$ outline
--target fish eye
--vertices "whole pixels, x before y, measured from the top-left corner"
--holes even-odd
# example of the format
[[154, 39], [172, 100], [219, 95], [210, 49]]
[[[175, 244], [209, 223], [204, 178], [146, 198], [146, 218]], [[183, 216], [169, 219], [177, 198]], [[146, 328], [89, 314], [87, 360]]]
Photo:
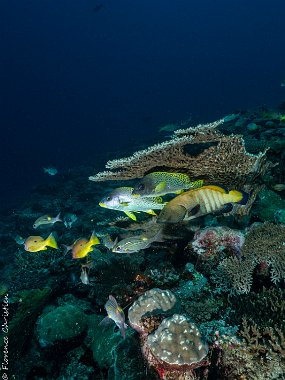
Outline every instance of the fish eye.
[[106, 196], [106, 201], [111, 201], [112, 198], [109, 196], [107, 198]]
[[141, 183], [138, 187], [138, 189], [139, 191], [144, 190], [145, 186], [145, 185]]
[[34, 240], [35, 243], [37, 243], [37, 240]]
[[122, 247], [118, 246], [117, 245], [116, 250], [120, 250], [119, 251], [122, 249], [120, 248]]

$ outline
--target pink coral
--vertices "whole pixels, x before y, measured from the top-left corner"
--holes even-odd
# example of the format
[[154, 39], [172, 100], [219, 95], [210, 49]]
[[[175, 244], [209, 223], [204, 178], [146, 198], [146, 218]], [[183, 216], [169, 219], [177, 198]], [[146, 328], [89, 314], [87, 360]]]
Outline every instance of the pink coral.
[[201, 255], [211, 256], [219, 253], [226, 249], [230, 251], [239, 256], [241, 248], [244, 243], [245, 239], [244, 235], [241, 231], [228, 228], [229, 227], [218, 226], [220, 227], [209, 227], [196, 231], [192, 245], [193, 250], [198, 254]]

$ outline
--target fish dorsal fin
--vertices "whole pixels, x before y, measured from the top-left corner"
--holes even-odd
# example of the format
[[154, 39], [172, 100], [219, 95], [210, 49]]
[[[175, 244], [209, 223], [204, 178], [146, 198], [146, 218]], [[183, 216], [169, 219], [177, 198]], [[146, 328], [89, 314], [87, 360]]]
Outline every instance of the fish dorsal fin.
[[130, 218], [135, 221], [137, 220], [136, 216], [134, 215], [135, 214], [129, 211], [124, 211], [125, 214]]
[[166, 183], [167, 182], [163, 181], [161, 182], [156, 186], [154, 190], [155, 190], [156, 193], [164, 191], [166, 187]]
[[117, 308], [118, 306], [118, 304], [115, 298], [111, 295], [109, 295], [109, 297], [108, 304], [114, 306], [112, 307]]
[[183, 193], [184, 193], [184, 189], [179, 190], [175, 191], [175, 194], [179, 195]]
[[201, 180], [193, 181], [195, 182], [190, 182], [188, 186], [189, 186], [189, 189], [194, 189], [202, 187], [204, 183], [204, 181], [202, 178]]
[[197, 189], [198, 190], [202, 190], [207, 189], [217, 191], [224, 194], [226, 193], [226, 190], [221, 187], [214, 185], [206, 185], [208, 186], [204, 186]]

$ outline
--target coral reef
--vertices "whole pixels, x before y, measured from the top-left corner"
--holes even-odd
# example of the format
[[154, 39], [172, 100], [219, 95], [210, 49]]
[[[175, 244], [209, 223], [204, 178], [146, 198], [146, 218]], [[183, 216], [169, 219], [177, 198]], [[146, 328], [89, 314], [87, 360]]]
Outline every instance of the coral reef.
[[195, 252], [200, 255], [213, 255], [220, 254], [223, 250], [228, 250], [232, 252], [238, 256], [240, 255], [241, 248], [245, 240], [244, 235], [241, 231], [231, 229], [227, 227], [219, 226], [217, 227], [207, 227], [203, 229], [199, 230], [195, 232], [194, 239], [192, 243], [192, 247]]
[[[140, 151], [125, 159], [109, 161], [107, 167], [110, 171], [86, 180], [89, 174], [100, 168], [84, 166], [59, 173], [52, 181], [33, 188], [30, 198], [15, 210], [7, 210], [1, 214], [1, 241], [4, 252], [0, 259], [0, 271], [1, 297], [9, 295], [9, 353], [11, 378], [19, 379], [168, 380], [272, 380], [283, 379], [285, 371], [284, 322], [285, 304], [284, 276], [285, 266], [285, 170], [284, 159], [285, 129], [284, 116], [279, 112], [272, 112], [264, 107], [257, 110], [241, 111], [214, 123], [175, 131], [174, 136], [165, 142]], [[136, 223], [126, 218], [117, 218], [115, 213], [97, 206], [103, 195], [112, 192], [116, 186], [126, 186], [126, 182], [103, 182], [103, 180], [136, 179], [154, 170], [163, 170], [187, 173], [193, 180], [198, 179], [248, 192], [251, 197], [245, 206], [238, 205], [230, 214], [212, 214], [192, 221], [162, 227], [164, 241], [142, 251], [128, 255], [115, 253], [107, 246], [99, 245], [83, 260], [73, 260], [70, 254], [64, 255], [60, 244], [69, 244], [81, 237], [88, 237], [94, 229], [100, 238], [109, 234], [112, 240], [141, 235], [151, 236], [161, 229], [155, 219], [139, 213]], [[65, 223], [57, 223], [52, 230], [57, 233], [58, 251], [27, 252], [13, 240], [16, 235], [27, 237], [31, 233], [34, 220], [45, 214], [56, 215], [59, 211]], [[99, 324], [106, 315], [104, 308], [109, 295], [113, 295], [124, 313], [129, 326], [124, 340], [115, 323], [105, 326]], [[88, 269], [89, 284], [82, 283], [80, 276], [82, 266]], [[52, 231], [47, 227], [40, 227], [39, 234], [46, 236]], [[173, 196], [165, 196], [166, 203]], [[129, 186], [134, 186], [136, 181], [130, 181]]]
[[236, 292], [240, 294], [249, 292], [251, 288], [253, 271], [258, 264], [269, 266], [270, 270], [270, 277], [272, 282], [276, 284], [285, 278], [285, 247], [284, 243], [285, 239], [285, 226], [281, 225], [277, 225], [270, 223], [253, 225], [247, 234], [241, 250], [241, 259], [234, 257], [224, 259], [220, 264], [219, 268]]

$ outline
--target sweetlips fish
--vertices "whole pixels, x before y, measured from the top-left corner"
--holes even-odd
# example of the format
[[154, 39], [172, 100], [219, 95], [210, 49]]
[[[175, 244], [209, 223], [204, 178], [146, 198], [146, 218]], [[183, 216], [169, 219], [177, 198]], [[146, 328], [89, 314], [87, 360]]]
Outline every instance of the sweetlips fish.
[[28, 238], [24, 239], [24, 242], [23, 242], [25, 250], [31, 252], [36, 252], [49, 249], [47, 247], [58, 249], [58, 246], [55, 238], [52, 232], [46, 239], [45, 239], [40, 236], [29, 236]]
[[108, 324], [112, 319], [118, 327], [122, 335], [123, 339], [125, 339], [126, 335], [126, 330], [128, 326], [125, 322], [125, 317], [123, 309], [119, 306], [115, 298], [111, 295], [109, 295], [109, 299], [104, 306], [107, 312], [108, 316], [103, 319], [99, 324], [100, 325], [104, 325]]
[[183, 220], [191, 220], [203, 215], [216, 212], [230, 212], [233, 207], [233, 203], [247, 204], [248, 196], [246, 193], [236, 190], [232, 190], [228, 193], [222, 188], [218, 186], [211, 185], [207, 186], [204, 186], [200, 188], [188, 191], [174, 198], [166, 205], [157, 218], [157, 223], [177, 223]]
[[40, 217], [34, 222], [33, 226], [34, 230], [40, 226], [46, 225], [44, 226], [52, 225], [57, 222], [62, 222], [62, 221], [60, 217], [60, 213], [57, 213], [59, 214], [55, 217], [53, 217], [49, 215], [44, 215]]
[[160, 242], [164, 241], [161, 236], [161, 230], [159, 230], [157, 234], [152, 237], [148, 237], [145, 235], [129, 237], [123, 239], [115, 244], [112, 249], [112, 252], [119, 253], [134, 253], [147, 248], [154, 242]]
[[132, 195], [136, 197], [151, 197], [164, 195], [172, 193], [180, 194], [186, 189], [201, 187], [205, 181], [201, 180], [198, 180], [194, 182], [191, 182], [189, 176], [186, 174], [181, 173], [159, 172], [154, 172], [146, 175], [138, 182], [134, 188]]
[[58, 172], [58, 170], [54, 167], [44, 167], [43, 170], [45, 171], [43, 172], [52, 176], [56, 175]]
[[115, 189], [108, 195], [99, 202], [99, 206], [107, 208], [124, 212], [127, 216], [136, 221], [136, 217], [133, 212], [143, 212], [147, 213], [151, 215], [156, 215], [153, 209], [157, 209], [161, 210], [165, 205], [161, 197], [140, 198], [132, 197], [133, 187], [121, 187]]
[[69, 246], [63, 245], [65, 249], [65, 254], [69, 251], [71, 250], [73, 259], [77, 259], [86, 257], [89, 253], [93, 251], [93, 246], [96, 245], [100, 244], [100, 241], [93, 230], [93, 232], [89, 240], [85, 238], [81, 238], [76, 240], [73, 244]]

